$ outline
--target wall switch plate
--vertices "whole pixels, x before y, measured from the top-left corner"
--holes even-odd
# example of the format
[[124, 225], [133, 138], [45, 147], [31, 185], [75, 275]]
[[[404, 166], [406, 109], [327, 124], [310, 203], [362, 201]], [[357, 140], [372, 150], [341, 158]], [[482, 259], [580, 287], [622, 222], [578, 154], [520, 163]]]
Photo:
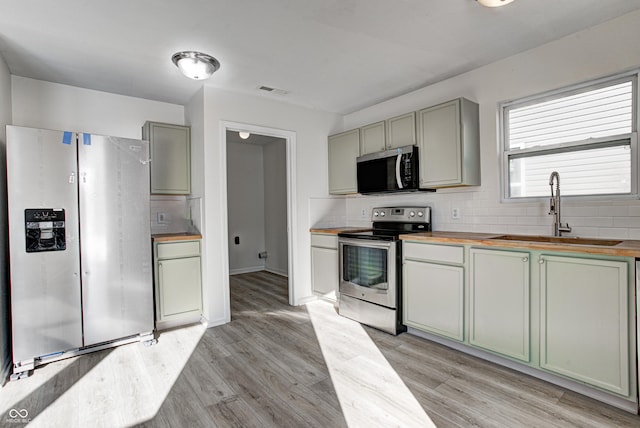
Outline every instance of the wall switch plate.
[[451, 218], [454, 219], [460, 219], [461, 214], [460, 213], [460, 209], [458, 208], [452, 208], [451, 214]]

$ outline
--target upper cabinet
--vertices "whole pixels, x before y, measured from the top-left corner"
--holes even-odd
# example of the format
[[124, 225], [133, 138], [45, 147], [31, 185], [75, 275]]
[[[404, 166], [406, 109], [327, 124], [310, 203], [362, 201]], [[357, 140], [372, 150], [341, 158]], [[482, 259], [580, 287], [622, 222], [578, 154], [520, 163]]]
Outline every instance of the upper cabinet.
[[386, 140], [385, 121], [381, 121], [360, 128], [360, 153], [361, 155], [383, 151], [386, 147]]
[[391, 149], [416, 144], [416, 132], [415, 111], [407, 114], [402, 115], [386, 120], [386, 148]]
[[150, 142], [151, 166], [151, 194], [191, 194], [191, 183], [190, 127], [156, 122], [145, 122], [142, 131], [142, 137]]
[[463, 97], [454, 100], [431, 107], [401, 115], [338, 134], [329, 137], [329, 194], [349, 194], [357, 192], [356, 173], [357, 169], [356, 160], [358, 156], [417, 144], [419, 148], [419, 163], [420, 187], [424, 189], [433, 189], [460, 186], [480, 186], [479, 105]]
[[416, 144], [416, 138], [415, 111], [407, 114], [401, 115], [393, 118], [378, 122], [360, 128], [360, 154], [362, 155]]
[[477, 104], [464, 98], [459, 98], [442, 104], [421, 110], [417, 113], [418, 119], [418, 143], [420, 155], [420, 188], [450, 187], [480, 184], [479, 112]]
[[360, 154], [360, 129], [353, 130], [331, 136], [328, 138], [329, 190], [329, 194], [349, 194], [357, 192], [356, 168], [356, 159]]

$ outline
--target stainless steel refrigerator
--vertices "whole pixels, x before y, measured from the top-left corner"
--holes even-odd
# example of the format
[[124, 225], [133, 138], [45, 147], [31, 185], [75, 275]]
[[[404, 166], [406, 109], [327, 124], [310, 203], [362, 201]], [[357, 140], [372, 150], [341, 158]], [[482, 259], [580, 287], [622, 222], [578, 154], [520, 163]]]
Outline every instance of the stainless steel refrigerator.
[[7, 126], [7, 182], [8, 188], [13, 366], [14, 377], [23, 375], [36, 366], [49, 361], [136, 340], [152, 340], [154, 324], [149, 202], [149, 147], [146, 141], [80, 133]]

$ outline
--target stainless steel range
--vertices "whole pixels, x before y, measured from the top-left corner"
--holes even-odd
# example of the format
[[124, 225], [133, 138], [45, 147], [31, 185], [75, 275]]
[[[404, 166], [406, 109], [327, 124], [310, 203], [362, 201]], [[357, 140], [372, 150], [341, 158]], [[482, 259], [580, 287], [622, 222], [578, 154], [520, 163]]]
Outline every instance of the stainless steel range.
[[368, 232], [346, 233], [338, 233], [339, 253], [340, 291], [339, 314], [373, 327], [395, 335], [407, 329], [402, 325], [401, 304], [402, 264], [401, 243], [398, 236], [402, 234], [431, 231], [430, 207], [392, 207], [374, 208], [372, 212], [373, 230]]

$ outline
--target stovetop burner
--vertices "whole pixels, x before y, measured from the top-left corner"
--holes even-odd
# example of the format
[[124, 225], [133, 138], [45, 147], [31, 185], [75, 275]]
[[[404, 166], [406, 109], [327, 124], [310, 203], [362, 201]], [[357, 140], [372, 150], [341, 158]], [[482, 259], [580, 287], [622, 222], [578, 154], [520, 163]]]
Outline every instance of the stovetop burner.
[[361, 239], [391, 241], [397, 241], [399, 235], [403, 234], [424, 232], [431, 230], [430, 215], [430, 207], [384, 207], [372, 209], [372, 231], [362, 232], [347, 232], [338, 234], [339, 237]]

